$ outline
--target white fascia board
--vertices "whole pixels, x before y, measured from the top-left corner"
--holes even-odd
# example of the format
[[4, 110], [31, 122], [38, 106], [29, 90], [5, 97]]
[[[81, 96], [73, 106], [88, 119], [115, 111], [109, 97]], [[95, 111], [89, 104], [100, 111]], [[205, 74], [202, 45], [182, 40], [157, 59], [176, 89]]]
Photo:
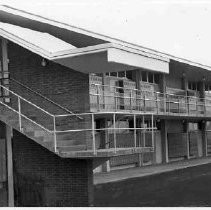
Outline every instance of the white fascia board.
[[13, 34], [9, 33], [6, 31], [2, 29], [0, 29], [0, 37], [2, 37], [19, 45], [26, 49], [28, 49], [28, 50], [33, 52], [34, 53], [39, 55], [47, 59], [51, 59], [51, 53], [50, 53], [47, 51], [37, 46], [32, 44], [33, 43], [28, 42], [25, 40], [21, 39], [21, 38], [16, 36]]
[[76, 56], [93, 53], [105, 51], [109, 51], [107, 50], [111, 48], [113, 49], [117, 49], [130, 53], [132, 53], [146, 57], [158, 60], [169, 63], [169, 59], [168, 58], [164, 58], [159, 56], [150, 54], [134, 49], [117, 44], [113, 43], [108, 43], [104, 44], [101, 44], [87, 47], [81, 48], [73, 49], [66, 51], [62, 51], [55, 53], [52, 54], [54, 60], [71, 57]]

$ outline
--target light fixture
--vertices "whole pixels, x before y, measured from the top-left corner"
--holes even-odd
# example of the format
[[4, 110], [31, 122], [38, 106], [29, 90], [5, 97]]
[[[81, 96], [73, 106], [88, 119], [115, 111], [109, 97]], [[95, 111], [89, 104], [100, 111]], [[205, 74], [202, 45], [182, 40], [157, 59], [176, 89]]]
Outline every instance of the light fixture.
[[41, 64], [44, 68], [47, 64], [46, 59], [43, 58], [41, 62]]

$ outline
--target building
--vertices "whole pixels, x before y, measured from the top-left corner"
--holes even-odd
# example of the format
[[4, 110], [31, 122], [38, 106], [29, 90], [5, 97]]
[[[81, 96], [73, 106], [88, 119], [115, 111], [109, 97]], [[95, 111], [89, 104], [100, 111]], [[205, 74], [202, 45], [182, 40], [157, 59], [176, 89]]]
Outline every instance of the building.
[[0, 179], [1, 183], [0, 195], [2, 206], [91, 206], [93, 200], [92, 193], [93, 172], [107, 171], [120, 167], [136, 165], [141, 166], [165, 163], [182, 159], [197, 158], [211, 154], [211, 136], [209, 131], [211, 115], [211, 67], [144, 48], [128, 43], [54, 21], [3, 5], [0, 10], [1, 64], [0, 68], [1, 88], [0, 114], [1, 126], [1, 159]]

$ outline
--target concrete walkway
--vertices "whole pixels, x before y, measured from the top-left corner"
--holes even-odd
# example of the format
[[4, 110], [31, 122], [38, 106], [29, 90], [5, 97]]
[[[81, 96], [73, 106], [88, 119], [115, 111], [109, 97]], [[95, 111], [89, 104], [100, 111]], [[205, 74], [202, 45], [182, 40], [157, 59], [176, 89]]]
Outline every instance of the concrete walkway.
[[150, 166], [131, 168], [118, 170], [112, 171], [108, 173], [98, 173], [94, 175], [94, 183], [95, 185], [100, 184], [119, 181], [127, 179], [132, 178], [147, 176], [154, 174], [157, 174], [176, 170], [185, 168], [192, 167], [200, 165], [207, 164], [211, 163], [211, 157], [204, 157], [206, 158], [195, 159], [185, 160], [181, 161], [173, 162], [166, 164]]

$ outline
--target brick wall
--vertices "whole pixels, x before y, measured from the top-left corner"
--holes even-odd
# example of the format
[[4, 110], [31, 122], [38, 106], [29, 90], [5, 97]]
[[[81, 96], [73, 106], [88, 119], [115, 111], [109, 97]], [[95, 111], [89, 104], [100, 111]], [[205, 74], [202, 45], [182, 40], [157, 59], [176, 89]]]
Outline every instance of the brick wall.
[[87, 206], [92, 205], [92, 161], [90, 160], [64, 159], [60, 158], [34, 142], [18, 132], [14, 132], [13, 141], [13, 156], [15, 187], [15, 198], [16, 206]]
[[[43, 95], [64, 107], [76, 113], [88, 112], [90, 110], [89, 93], [89, 75], [78, 72], [53, 62], [48, 61], [45, 67], [41, 66], [42, 57], [41, 57], [9, 41], [8, 46], [9, 70], [11, 77]], [[59, 108], [51, 103], [44, 100], [39, 96], [27, 90], [11, 80], [11, 89], [23, 97], [47, 111], [53, 114], [67, 114], [67, 112]], [[50, 130], [53, 130], [53, 118], [42, 111], [23, 101], [21, 101], [22, 113], [31, 119], [42, 125]], [[64, 118], [56, 118], [57, 130], [91, 128], [91, 121], [90, 117], [84, 117], [83, 121], [73, 117]], [[74, 134], [74, 138], [76, 139], [85, 138], [89, 145], [91, 133], [80, 133]], [[12, 106], [17, 109], [18, 102], [16, 97], [12, 97]]]
[[[44, 67], [41, 65], [42, 57], [39, 56], [13, 43], [9, 42], [8, 47], [9, 69], [10, 75], [15, 79], [21, 82], [27, 86], [47, 97], [58, 103], [63, 106], [75, 112], [84, 112], [89, 111], [89, 75], [81, 73], [60, 65], [53, 62], [47, 62], [47, 66]], [[14, 88], [17, 92], [21, 92], [25, 97], [29, 97], [28, 92], [23, 92], [23, 89], [20, 90], [20, 86], [14, 86]], [[37, 97], [37, 103], [40, 103], [41, 98]]]

